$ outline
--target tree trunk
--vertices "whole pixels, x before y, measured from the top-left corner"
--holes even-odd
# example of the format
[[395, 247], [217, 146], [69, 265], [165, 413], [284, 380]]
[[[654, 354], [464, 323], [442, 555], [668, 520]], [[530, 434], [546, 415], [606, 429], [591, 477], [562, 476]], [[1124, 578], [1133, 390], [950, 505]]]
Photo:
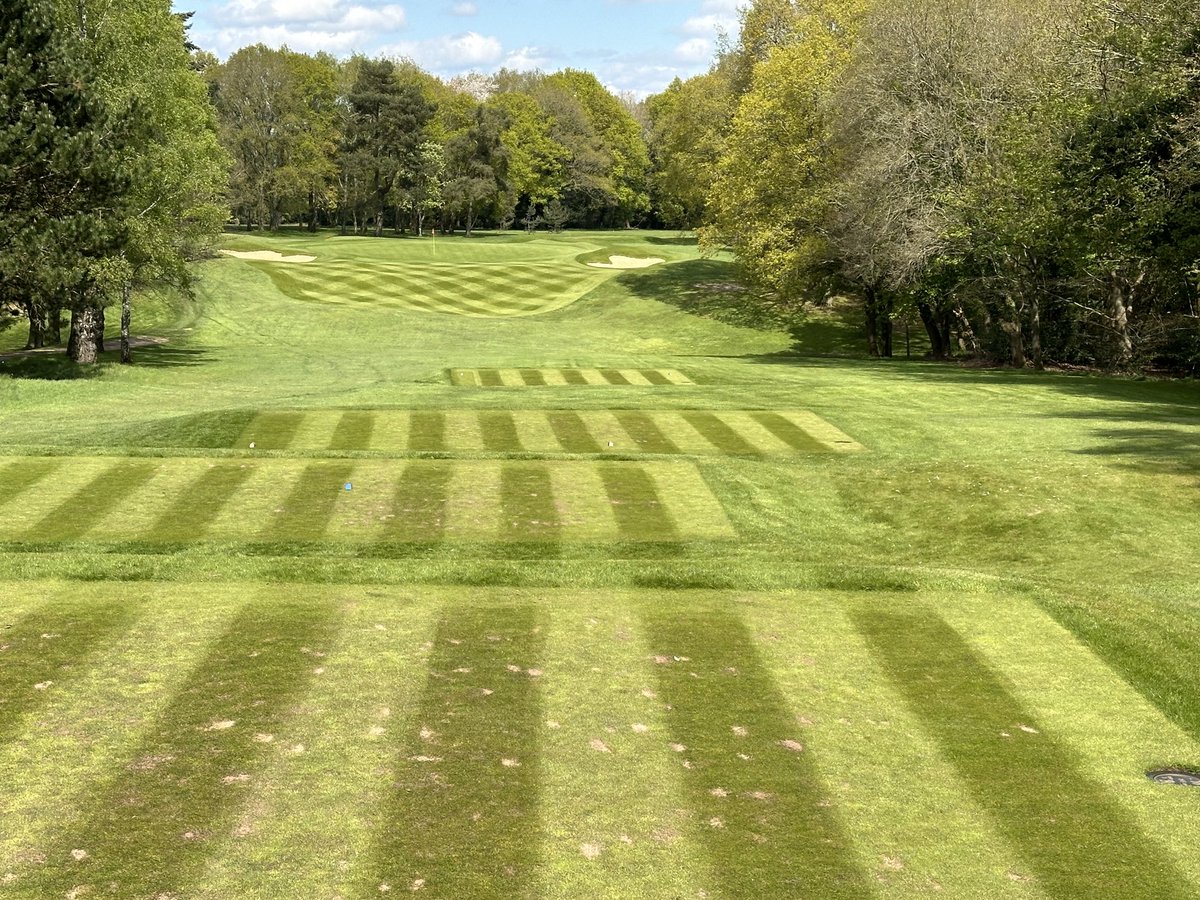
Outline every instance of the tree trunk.
[[381, 206], [376, 213], [374, 234], [375, 237], [381, 237], [384, 224], [384, 212], [382, 206]]
[[318, 229], [318, 211], [316, 201], [316, 191], [310, 189], [309, 196], [309, 217], [307, 229], [309, 233], [315, 233]]
[[1013, 367], [1023, 369], [1026, 364], [1026, 358], [1022, 328], [1019, 311], [1012, 297], [1008, 296], [1006, 301], [1011, 318], [1007, 321], [1001, 322], [1000, 327], [1010, 339], [1010, 360]]
[[1129, 301], [1126, 281], [1118, 272], [1111, 272], [1109, 279], [1109, 308], [1117, 338], [1116, 359], [1118, 366], [1123, 367], [1131, 362], [1133, 354], [1133, 344], [1129, 329], [1129, 317], [1132, 307]]
[[130, 339], [131, 313], [131, 286], [127, 283], [123, 286], [122, 295], [121, 317], [120, 360], [122, 364], [131, 364]]
[[878, 358], [880, 354], [878, 338], [878, 311], [876, 291], [872, 286], [864, 291], [864, 311], [865, 327], [869, 352], [872, 357]]
[[60, 307], [54, 306], [50, 312], [49, 319], [49, 333], [51, 341], [55, 345], [62, 345], [62, 311]]
[[29, 324], [28, 338], [25, 346], [26, 350], [38, 349], [43, 347], [45, 342], [45, 317], [43, 311], [33, 303], [29, 302], [24, 305]]
[[95, 363], [101, 350], [104, 324], [103, 311], [100, 307], [86, 306], [72, 311], [71, 330], [67, 355], [74, 361], [81, 364], [90, 364]]
[[934, 311], [927, 303], [918, 302], [917, 307], [920, 318], [929, 338], [931, 346], [930, 356], [934, 359], [943, 360], [949, 356], [949, 345], [944, 339], [942, 325]]
[[1030, 341], [1033, 365], [1036, 370], [1040, 371], [1044, 369], [1041, 334], [1040, 311], [1040, 302], [1035, 293], [1030, 300], [1031, 307], [1030, 328]]
[[[953, 310], [953, 316], [957, 323], [959, 338], [959, 345], [962, 352], [974, 358], [980, 357], [980, 346], [972, 326], [963, 309], [961, 303], [955, 303]], [[949, 331], [946, 332], [948, 339]]]
[[889, 359], [893, 357], [893, 348], [894, 326], [891, 315], [893, 303], [890, 297], [882, 306], [880, 313], [881, 347], [881, 356]]

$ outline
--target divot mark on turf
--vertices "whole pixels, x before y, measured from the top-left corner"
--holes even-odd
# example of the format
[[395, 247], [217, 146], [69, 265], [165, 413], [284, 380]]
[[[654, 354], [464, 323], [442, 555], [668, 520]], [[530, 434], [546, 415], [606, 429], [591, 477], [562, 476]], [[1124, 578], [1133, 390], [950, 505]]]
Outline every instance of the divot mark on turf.
[[428, 680], [414, 722], [434, 733], [430, 740], [415, 732], [406, 747], [399, 749], [393, 782], [388, 789], [367, 878], [371, 893], [381, 884], [409, 884], [419, 880], [436, 897], [516, 897], [532, 895], [541, 844], [538, 795], [541, 776], [539, 735], [542, 727], [540, 680], [526, 675], [526, 670], [542, 664], [544, 638], [531, 606], [451, 608], [443, 611], [437, 627]]
[[392, 509], [381, 539], [412, 541], [440, 541], [446, 529], [450, 483], [453, 475], [452, 464], [440, 462], [412, 462], [406, 466], [396, 486]]
[[123, 461], [110, 466], [49, 512], [27, 532], [26, 539], [36, 541], [67, 541], [81, 538], [112, 510], [128, 500], [130, 496], [153, 478], [159, 464], [145, 461]]
[[932, 611], [906, 613], [882, 612], [874, 608], [856, 613], [856, 625], [892, 682], [938, 744], [982, 809], [987, 811], [1036, 876], [1041, 888], [1052, 897], [1127, 897], [1130, 885], [1137, 885], [1137, 896], [1169, 898], [1195, 897], [1195, 890], [1161, 850], [1146, 836], [1116, 800], [1086, 776], [1076, 755], [1040, 729], [1019, 727], [1035, 720], [963, 638]]
[[339, 461], [308, 464], [302, 471], [274, 519], [262, 532], [261, 539], [318, 540], [324, 537], [328, 524], [332, 518], [340, 495], [344, 492], [344, 485], [351, 480], [353, 465]]
[[248, 448], [250, 443], [254, 443], [257, 450], [284, 450], [289, 448], [306, 415], [302, 412], [280, 412], [270, 411], [259, 413], [246, 428], [238, 440], [238, 448]]
[[67, 691], [74, 680], [86, 674], [92, 655], [110, 644], [131, 626], [139, 611], [138, 606], [129, 602], [93, 604], [70, 602], [64, 604], [57, 597], [46, 605], [31, 612], [0, 633], [4, 648], [0, 666], [0, 744], [18, 734], [24, 716], [46, 700], [51, 687]]
[[179, 495], [169, 508], [162, 513], [146, 536], [147, 541], [188, 541], [203, 537], [208, 528], [252, 473], [252, 469], [245, 466], [233, 464], [218, 464], [190, 483]]
[[618, 421], [640, 450], [651, 453], [678, 454], [680, 450], [660, 429], [650, 414], [639, 412], [628, 411], [613, 413]]
[[446, 417], [444, 413], [438, 412], [413, 412], [410, 417], [409, 428], [408, 449], [415, 451], [443, 451], [447, 449], [445, 436], [446, 428]]
[[[47, 854], [48, 864], [30, 870], [25, 881], [34, 897], [61, 897], [78, 887], [79, 895], [138, 897], [177, 896], [202, 875], [209, 856], [220, 848], [209, 836], [231, 832], [245, 794], [234, 786], [264, 764], [270, 745], [255, 741], [251, 735], [283, 729], [310, 676], [307, 656], [299, 649], [323, 647], [333, 640], [337, 629], [336, 611], [332, 604], [276, 601], [252, 603], [241, 609], [148, 730], [146, 739], [119, 773], [94, 792], [80, 824], [69, 824], [56, 839], [57, 849]], [[87, 848], [87, 867], [66, 862], [72, 848]], [[209, 729], [214, 723], [234, 722], [224, 729]], [[239, 781], [224, 783], [232, 775]]]
[[364, 451], [370, 448], [371, 440], [375, 422], [373, 414], [367, 411], [349, 410], [342, 414], [329, 445], [330, 450]]
[[788, 703], [760, 658], [749, 629], [735, 613], [722, 604], [683, 605], [668, 602], [645, 607], [641, 616], [654, 661], [650, 664], [665, 710], [665, 724], [672, 740], [666, 745], [678, 770], [695, 835], [706, 852], [721, 897], [872, 897], [872, 889], [858, 865], [852, 842], [835, 812], [817, 804], [827, 794], [810, 754], [790, 751], [780, 743], [795, 740], [797, 725]]
[[0, 508], [16, 500], [58, 470], [62, 465], [62, 461], [54, 459], [31, 459], [11, 462], [0, 470]]
[[637, 540], [649, 540], [672, 541], [678, 539], [678, 528], [665, 508], [651, 476], [642, 468], [626, 464], [600, 464], [598, 468], [615, 518], [622, 537]]

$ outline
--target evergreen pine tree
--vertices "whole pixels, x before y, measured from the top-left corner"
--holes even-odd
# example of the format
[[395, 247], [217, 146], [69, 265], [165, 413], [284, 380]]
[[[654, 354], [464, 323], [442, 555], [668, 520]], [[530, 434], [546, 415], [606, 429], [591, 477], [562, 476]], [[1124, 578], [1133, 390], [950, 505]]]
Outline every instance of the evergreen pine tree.
[[0, 29], [0, 303], [22, 308], [30, 323], [29, 346], [36, 347], [44, 344], [48, 327], [63, 306], [72, 309], [72, 359], [93, 362], [102, 339], [103, 309], [115, 277], [113, 261], [124, 239], [119, 206], [129, 180], [120, 163], [120, 152], [127, 126], [111, 116], [92, 88], [92, 78], [70, 36], [55, 27], [55, 9], [48, 0], [8, 0]]

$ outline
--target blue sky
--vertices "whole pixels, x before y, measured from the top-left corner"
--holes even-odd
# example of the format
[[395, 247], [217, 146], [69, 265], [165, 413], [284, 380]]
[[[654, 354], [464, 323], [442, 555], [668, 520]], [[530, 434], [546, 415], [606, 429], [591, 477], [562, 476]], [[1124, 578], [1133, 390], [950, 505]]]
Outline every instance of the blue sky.
[[707, 70], [719, 32], [736, 34], [738, 0], [173, 0], [178, 10], [194, 9], [192, 40], [223, 58], [240, 47], [258, 42], [308, 52], [325, 50], [341, 57], [356, 51], [413, 58], [426, 69], [444, 77], [472, 71], [490, 72], [502, 67], [551, 71], [570, 66], [593, 71], [610, 89], [643, 95], [661, 90], [676, 76], [686, 77]]

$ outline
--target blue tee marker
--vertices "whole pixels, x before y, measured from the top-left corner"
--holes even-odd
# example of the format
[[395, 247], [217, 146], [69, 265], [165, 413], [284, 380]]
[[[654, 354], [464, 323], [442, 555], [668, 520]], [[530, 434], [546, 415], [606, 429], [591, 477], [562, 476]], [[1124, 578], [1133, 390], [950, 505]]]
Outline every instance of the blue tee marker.
[[352, 483], [348, 482], [344, 484], [344, 489], [347, 493], [348, 492], [352, 491], [353, 487]]

